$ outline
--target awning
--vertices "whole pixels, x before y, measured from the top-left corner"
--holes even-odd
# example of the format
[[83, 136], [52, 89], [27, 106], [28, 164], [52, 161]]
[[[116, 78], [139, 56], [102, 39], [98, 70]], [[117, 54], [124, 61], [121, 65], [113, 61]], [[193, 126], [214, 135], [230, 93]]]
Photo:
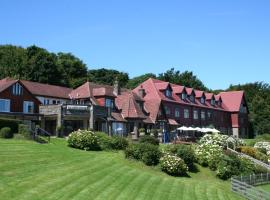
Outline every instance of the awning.
[[122, 116], [120, 113], [112, 112], [111, 115], [114, 120], [111, 121], [123, 122], [127, 122]]
[[177, 125], [175, 126], [179, 125], [174, 119], [168, 119], [169, 124], [172, 125]]

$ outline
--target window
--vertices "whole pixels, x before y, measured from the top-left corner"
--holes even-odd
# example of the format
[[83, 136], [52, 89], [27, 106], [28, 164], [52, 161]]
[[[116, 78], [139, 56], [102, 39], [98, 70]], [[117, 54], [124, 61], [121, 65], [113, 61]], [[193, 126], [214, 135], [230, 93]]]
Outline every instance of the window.
[[185, 100], [187, 95], [185, 94], [187, 93], [182, 93], [181, 95], [181, 99], [184, 100]]
[[165, 106], [164, 109], [165, 107], [165, 113], [168, 115], [170, 115], [170, 111], [171, 112], [169, 107]]
[[187, 118], [185, 119], [189, 118], [189, 110], [188, 109], [184, 109], [184, 118]]
[[205, 104], [205, 99], [206, 98], [202, 97], [200, 99], [201, 104]]
[[167, 97], [172, 97], [172, 91], [168, 89], [165, 91], [166, 98]]
[[33, 113], [34, 111], [34, 103], [31, 101], [24, 101], [23, 110], [24, 113]]
[[212, 114], [211, 113], [209, 110], [207, 113], [209, 119], [210, 119]]
[[201, 119], [204, 120], [205, 120], [205, 111], [201, 111]]
[[213, 97], [211, 100], [211, 105], [214, 106], [215, 104], [215, 99]]
[[198, 112], [199, 111], [195, 110], [193, 112], [193, 119], [198, 119]]
[[175, 117], [180, 117], [180, 112], [179, 108], [176, 108], [175, 111]]
[[114, 103], [113, 99], [107, 99], [106, 97], [105, 103], [105, 107], [113, 108], [114, 107]]
[[13, 85], [12, 90], [13, 95], [18, 95], [16, 96], [22, 95], [22, 87], [17, 81], [17, 83]]
[[10, 112], [10, 100], [8, 99], [0, 99], [0, 112]]
[[191, 102], [194, 102], [195, 100], [195, 98], [193, 94], [191, 94], [189, 98]]

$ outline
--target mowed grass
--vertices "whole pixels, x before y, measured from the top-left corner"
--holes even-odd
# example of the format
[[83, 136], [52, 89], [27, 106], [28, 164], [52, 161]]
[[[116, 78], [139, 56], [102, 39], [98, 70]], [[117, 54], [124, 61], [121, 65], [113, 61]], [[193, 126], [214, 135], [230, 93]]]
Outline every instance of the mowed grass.
[[190, 174], [191, 178], [185, 177], [173, 178], [159, 171], [158, 167], [148, 167], [139, 162], [126, 160], [122, 152], [90, 152], [68, 148], [64, 139], [53, 139], [50, 144], [40, 144], [30, 141], [12, 139], [8, 140], [0, 139], [0, 199], [7, 200], [12, 199], [29, 200], [33, 199], [37, 200], [58, 199], [75, 199], [79, 200], [90, 199], [124, 199], [158, 199], [162, 200], [169, 199], [191, 199], [189, 200], [200, 199], [226, 200], [235, 199], [241, 199], [241, 197], [231, 192], [229, 181], [223, 181], [216, 179], [214, 173], [205, 168], [199, 168], [201, 172]]
[[258, 186], [257, 187], [264, 190], [265, 191], [270, 193], [270, 184], [267, 184]]

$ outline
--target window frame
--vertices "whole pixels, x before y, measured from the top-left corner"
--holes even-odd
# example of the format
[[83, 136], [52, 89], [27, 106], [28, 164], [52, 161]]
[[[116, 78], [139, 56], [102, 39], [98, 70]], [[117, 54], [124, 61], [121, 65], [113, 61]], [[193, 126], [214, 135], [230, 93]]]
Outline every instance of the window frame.
[[190, 113], [189, 109], [184, 109], [184, 119], [189, 119], [190, 117]]
[[[34, 111], [35, 106], [33, 101], [23, 101], [23, 113], [27, 113], [31, 114], [35, 112]], [[30, 108], [32, 109], [29, 109]]]
[[[1, 104], [1, 101], [4, 102], [4, 106], [3, 107], [4, 109], [2, 110], [0, 110], [0, 112], [10, 112], [11, 104], [11, 100], [9, 99], [2, 99], [1, 97], [0, 102]], [[1, 109], [1, 105], [0, 108]], [[6, 109], [4, 108], [8, 108]]]
[[198, 110], [193, 110], [193, 118], [194, 120], [198, 120], [199, 119], [199, 115]]
[[175, 108], [175, 117], [179, 118], [180, 116], [180, 109], [179, 108]]

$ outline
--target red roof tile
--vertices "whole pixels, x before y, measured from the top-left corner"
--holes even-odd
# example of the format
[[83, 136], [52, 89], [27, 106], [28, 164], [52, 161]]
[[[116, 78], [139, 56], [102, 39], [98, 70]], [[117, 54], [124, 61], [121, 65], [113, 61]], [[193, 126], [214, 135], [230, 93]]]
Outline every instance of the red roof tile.
[[146, 117], [146, 116], [141, 109], [139, 105], [136, 101], [136, 99], [137, 95], [136, 95], [131, 91], [127, 92], [124, 92], [117, 96], [116, 100], [115, 101], [117, 108], [121, 110], [121, 113], [124, 118], [140, 118], [145, 119]]
[[35, 82], [23, 80], [19, 81], [33, 94], [37, 96], [42, 96], [53, 97], [58, 98], [69, 99], [69, 93], [73, 90], [70, 88], [64, 87], [52, 85]]
[[244, 97], [244, 92], [242, 91], [231, 91], [227, 92], [221, 92], [220, 95], [223, 104], [226, 109], [227, 110], [231, 112], [239, 112], [240, 110], [240, 106], [242, 101]]
[[0, 81], [0, 92], [4, 91], [5, 90], [18, 81], [19, 80], [15, 80], [10, 78], [6, 78], [1, 80]]

